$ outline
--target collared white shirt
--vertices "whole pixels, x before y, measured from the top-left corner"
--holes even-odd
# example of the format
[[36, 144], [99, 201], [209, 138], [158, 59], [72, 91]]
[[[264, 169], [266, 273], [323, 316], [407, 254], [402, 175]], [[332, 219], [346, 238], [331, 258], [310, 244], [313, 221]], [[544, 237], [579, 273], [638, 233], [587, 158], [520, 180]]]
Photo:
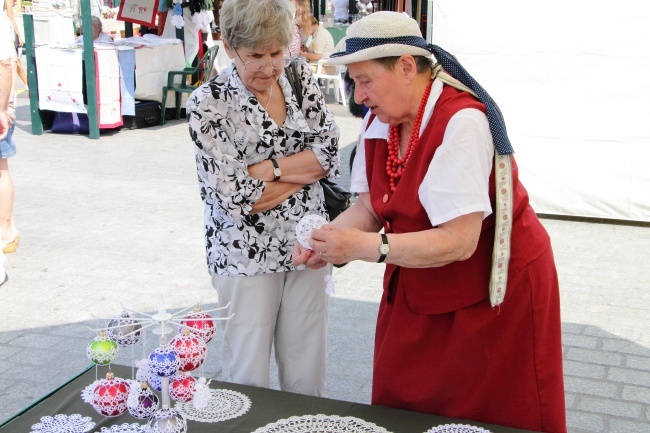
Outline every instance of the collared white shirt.
[[[463, 109], [454, 115], [449, 122], [440, 147], [436, 151], [418, 191], [420, 201], [429, 216], [432, 226], [436, 226], [460, 216], [475, 212], [483, 212], [485, 218], [492, 213], [489, 195], [489, 181], [494, 153], [494, 147], [486, 114], [476, 109]], [[351, 192], [369, 192], [368, 180], [366, 175], [365, 139], [388, 139], [389, 125], [381, 122], [376, 117], [368, 127], [369, 112], [364, 119], [363, 128], [364, 132], [355, 157], [351, 177]], [[443, 84], [440, 80], [435, 79], [426, 106], [420, 130], [421, 136], [431, 116], [436, 103], [442, 92]]]

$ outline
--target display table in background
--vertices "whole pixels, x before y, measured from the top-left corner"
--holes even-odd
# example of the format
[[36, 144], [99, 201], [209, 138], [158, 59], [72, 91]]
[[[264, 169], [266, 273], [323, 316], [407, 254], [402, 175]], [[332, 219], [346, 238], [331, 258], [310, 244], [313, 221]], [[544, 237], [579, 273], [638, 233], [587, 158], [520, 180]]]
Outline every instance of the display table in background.
[[[323, 414], [327, 415], [352, 416], [377, 425], [395, 433], [423, 433], [438, 425], [457, 423], [481, 427], [493, 433], [523, 433], [527, 430], [515, 429], [441, 417], [419, 413], [355, 403], [308, 396], [260, 388], [213, 381], [209, 387], [235, 391], [243, 394], [251, 400], [251, 406], [247, 413], [237, 418], [215, 423], [203, 423], [188, 421], [187, 433], [205, 433], [214, 432], [249, 433], [268, 424], [294, 416]], [[144, 425], [144, 421], [135, 419], [127, 413], [115, 418], [106, 418], [99, 415], [90, 405], [83, 402], [81, 398], [81, 391], [96, 379], [95, 367], [92, 367], [0, 427], [0, 433], [29, 432], [32, 425], [40, 421], [40, 417], [61, 414], [69, 415], [78, 414], [91, 417], [96, 424], [92, 431], [98, 431], [103, 427], [137, 422]], [[112, 370], [116, 376], [123, 378], [131, 378], [131, 367], [113, 366]], [[105, 377], [106, 368], [101, 366], [98, 377]]]

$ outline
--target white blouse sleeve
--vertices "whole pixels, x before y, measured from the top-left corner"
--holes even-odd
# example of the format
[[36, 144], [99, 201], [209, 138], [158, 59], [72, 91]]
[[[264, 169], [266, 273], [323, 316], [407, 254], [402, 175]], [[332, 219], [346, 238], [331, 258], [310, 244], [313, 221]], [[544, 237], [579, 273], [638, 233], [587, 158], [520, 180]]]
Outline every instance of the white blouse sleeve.
[[486, 115], [477, 109], [462, 109], [450, 119], [441, 145], [436, 151], [418, 192], [421, 203], [425, 209], [433, 227], [463, 215], [476, 212], [483, 212], [483, 218], [489, 216], [492, 212], [489, 196], [489, 181], [494, 153], [494, 147]]

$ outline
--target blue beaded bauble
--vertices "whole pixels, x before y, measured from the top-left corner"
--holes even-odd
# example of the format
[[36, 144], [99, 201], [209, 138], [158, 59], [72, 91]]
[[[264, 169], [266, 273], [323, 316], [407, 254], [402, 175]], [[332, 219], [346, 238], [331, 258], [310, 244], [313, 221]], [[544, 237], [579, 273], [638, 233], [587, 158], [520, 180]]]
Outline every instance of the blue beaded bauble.
[[162, 347], [154, 350], [149, 356], [148, 363], [150, 371], [153, 372], [159, 376], [166, 377], [171, 376], [177, 372], [181, 361], [178, 353], [174, 350], [167, 347]]

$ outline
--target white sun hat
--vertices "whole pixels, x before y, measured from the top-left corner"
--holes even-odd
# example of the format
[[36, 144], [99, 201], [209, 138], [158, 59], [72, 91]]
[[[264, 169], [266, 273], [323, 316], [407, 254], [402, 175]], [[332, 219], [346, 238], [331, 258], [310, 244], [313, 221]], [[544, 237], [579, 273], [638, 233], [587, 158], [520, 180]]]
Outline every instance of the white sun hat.
[[377, 11], [351, 24], [346, 32], [345, 43], [345, 51], [334, 53], [329, 57], [327, 63], [334, 65], [341, 65], [379, 58], [406, 55], [431, 56], [429, 45], [422, 36], [418, 23], [404, 13], [388, 11]]

